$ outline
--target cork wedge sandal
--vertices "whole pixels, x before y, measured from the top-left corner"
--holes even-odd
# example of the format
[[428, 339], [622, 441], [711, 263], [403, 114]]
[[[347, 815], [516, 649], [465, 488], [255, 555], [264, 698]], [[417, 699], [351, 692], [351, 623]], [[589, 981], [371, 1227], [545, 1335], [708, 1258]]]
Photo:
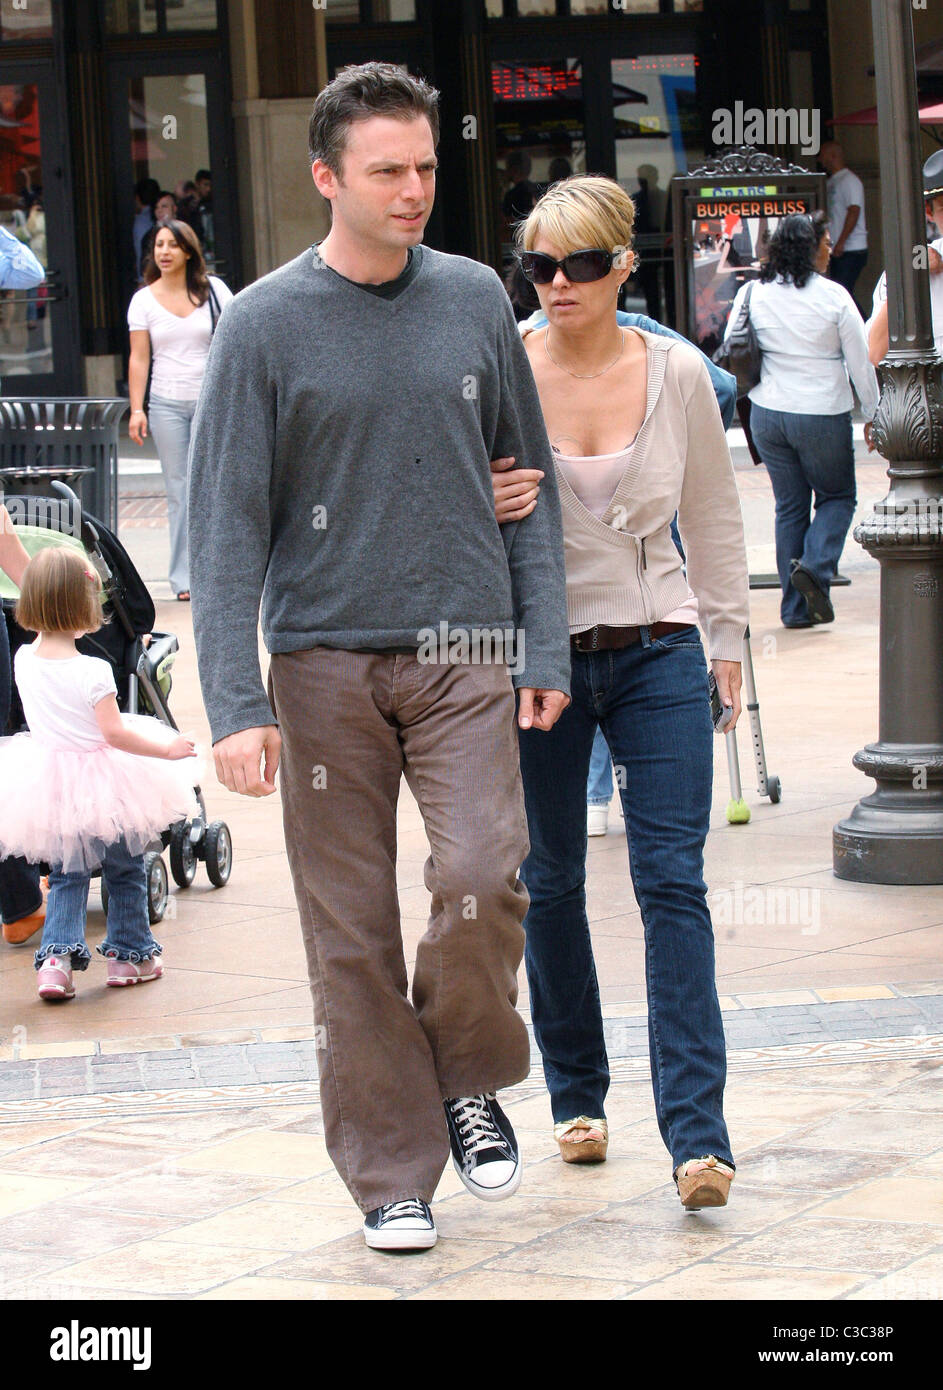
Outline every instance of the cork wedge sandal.
[[554, 1137], [560, 1148], [563, 1161], [569, 1163], [596, 1163], [606, 1161], [609, 1135], [607, 1121], [603, 1119], [594, 1119], [584, 1116], [579, 1116], [574, 1119], [554, 1124]]
[[719, 1160], [712, 1154], [704, 1158], [688, 1160], [676, 1169], [674, 1176], [683, 1207], [690, 1212], [707, 1207], [721, 1207], [727, 1204], [730, 1186], [734, 1176], [734, 1168]]

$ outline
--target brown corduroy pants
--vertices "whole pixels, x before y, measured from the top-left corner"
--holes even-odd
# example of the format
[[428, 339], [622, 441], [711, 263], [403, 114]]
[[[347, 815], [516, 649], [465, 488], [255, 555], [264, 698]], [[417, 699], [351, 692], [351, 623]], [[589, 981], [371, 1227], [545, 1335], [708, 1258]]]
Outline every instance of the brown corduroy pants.
[[[442, 1099], [497, 1090], [523, 1080], [529, 1069], [529, 1037], [515, 1006], [528, 898], [517, 872], [528, 850], [511, 681], [505, 665], [422, 664], [414, 657], [320, 648], [272, 656], [268, 691], [283, 739], [280, 776], [286, 844], [301, 920], [316, 1022], [327, 1044], [318, 1051], [326, 1148], [362, 1211], [411, 1196], [430, 1201], [450, 1153]], [[396, 807], [402, 773], [419, 803], [431, 849], [424, 880], [433, 897], [428, 927], [418, 947], [410, 1002], [396, 886]]]

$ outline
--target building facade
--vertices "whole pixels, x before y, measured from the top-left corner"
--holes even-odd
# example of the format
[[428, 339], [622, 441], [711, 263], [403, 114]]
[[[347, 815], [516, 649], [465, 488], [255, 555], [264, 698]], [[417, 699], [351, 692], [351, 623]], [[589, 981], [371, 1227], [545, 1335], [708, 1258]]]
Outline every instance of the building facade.
[[[716, 110], [733, 106], [817, 109], [823, 122], [874, 101], [869, 27], [864, 0], [0, 0], [0, 222], [30, 244], [49, 268], [46, 287], [0, 297], [0, 374], [6, 394], [112, 394], [125, 375], [127, 303], [138, 282], [140, 235], [150, 216], [140, 194], [155, 186], [184, 200], [204, 234], [210, 264], [236, 289], [300, 252], [328, 229], [326, 208], [313, 186], [306, 158], [307, 123], [313, 97], [340, 67], [375, 57], [404, 64], [442, 91], [441, 170], [429, 244], [503, 268], [509, 253], [513, 223], [541, 187], [570, 171], [602, 172], [617, 178], [637, 198], [641, 293], [651, 308], [672, 319], [668, 183], [713, 150]], [[857, 125], [847, 131], [848, 160], [867, 183], [871, 228], [879, 229], [874, 129]], [[932, 9], [914, 14], [920, 42], [943, 30]], [[786, 142], [766, 148], [814, 168], [815, 160]]]

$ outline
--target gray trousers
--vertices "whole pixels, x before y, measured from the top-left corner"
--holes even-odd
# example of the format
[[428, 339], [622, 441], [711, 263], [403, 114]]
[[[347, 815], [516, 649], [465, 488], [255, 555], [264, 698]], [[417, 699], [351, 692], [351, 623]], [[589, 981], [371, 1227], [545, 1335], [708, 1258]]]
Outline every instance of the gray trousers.
[[198, 401], [171, 400], [151, 394], [148, 413], [148, 424], [156, 445], [166, 487], [170, 541], [169, 581], [174, 594], [190, 589], [188, 551], [188, 459], [191, 425]]
[[[528, 848], [511, 681], [505, 666], [425, 664], [413, 657], [321, 648], [272, 656], [268, 688], [283, 740], [280, 780], [287, 850], [300, 914], [316, 1023], [326, 1044], [318, 1049], [326, 1148], [346, 1185], [363, 1212], [409, 1196], [431, 1200], [450, 1153], [442, 1099], [491, 1091], [522, 1081], [529, 1071], [529, 1038], [516, 1007], [528, 896], [517, 874]], [[396, 806], [403, 773], [419, 804], [431, 850], [423, 876], [433, 899], [427, 930], [418, 947], [410, 1001], [396, 886]]]

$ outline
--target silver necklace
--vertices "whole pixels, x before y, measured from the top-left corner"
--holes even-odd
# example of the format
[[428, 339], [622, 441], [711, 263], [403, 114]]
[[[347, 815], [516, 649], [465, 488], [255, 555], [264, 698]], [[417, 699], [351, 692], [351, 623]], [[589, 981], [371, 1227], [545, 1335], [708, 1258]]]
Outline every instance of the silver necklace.
[[620, 327], [620, 351], [609, 365], [597, 373], [583, 374], [574, 372], [555, 359], [549, 350], [549, 327], [544, 339], [546, 354], [555, 365], [577, 379], [595, 379], [609, 371], [620, 359], [624, 350], [625, 336], [624, 332]]

